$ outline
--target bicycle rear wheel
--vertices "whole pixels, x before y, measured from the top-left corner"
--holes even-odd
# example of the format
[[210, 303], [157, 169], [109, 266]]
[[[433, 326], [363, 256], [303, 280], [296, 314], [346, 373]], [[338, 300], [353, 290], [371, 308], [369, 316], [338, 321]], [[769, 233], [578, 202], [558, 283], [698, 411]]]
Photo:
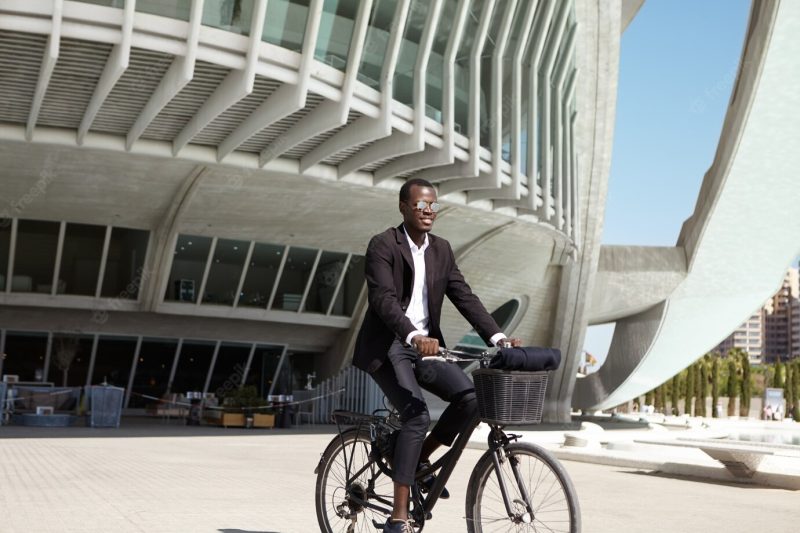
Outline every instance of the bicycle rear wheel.
[[316, 512], [321, 533], [345, 532], [349, 533], [364, 532], [374, 533], [373, 519], [382, 525], [385, 521], [388, 515], [364, 505], [364, 502], [386, 506], [387, 501], [390, 509], [393, 496], [393, 485], [391, 479], [382, 473], [376, 463], [370, 457], [371, 444], [365, 431], [352, 429], [333, 439], [326, 449], [318, 465], [315, 498]]
[[[580, 511], [576, 492], [564, 468], [549, 452], [538, 446], [527, 443], [515, 443], [507, 446], [500, 465], [500, 473], [508, 495], [511, 511], [509, 515], [503, 498], [491, 451], [487, 451], [478, 462], [470, 478], [466, 501], [467, 529], [469, 533], [482, 533], [498, 531], [527, 532], [549, 532], [580, 533]], [[515, 462], [520, 483], [512, 466]], [[526, 503], [525, 492], [529, 497]]]

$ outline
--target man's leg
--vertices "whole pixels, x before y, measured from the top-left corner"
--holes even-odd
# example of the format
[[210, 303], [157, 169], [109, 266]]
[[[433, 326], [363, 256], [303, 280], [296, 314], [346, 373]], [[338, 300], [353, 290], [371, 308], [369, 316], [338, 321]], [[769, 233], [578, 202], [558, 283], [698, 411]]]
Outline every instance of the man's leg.
[[394, 471], [394, 502], [392, 516], [392, 520], [406, 520], [408, 516], [408, 507], [410, 487], [414, 480], [421, 450], [430, 422], [427, 406], [414, 373], [414, 363], [417, 359], [416, 351], [396, 341], [389, 350], [389, 360], [371, 375], [392, 404], [398, 410], [402, 426], [396, 442], [392, 466]]
[[429, 459], [430, 455], [441, 445], [450, 446], [457, 435], [465, 431], [472, 431], [477, 423], [478, 415], [477, 401], [474, 390], [474, 385], [460, 368], [454, 364], [435, 361], [427, 361], [423, 359], [415, 368], [416, 377], [420, 385], [425, 389], [450, 403], [425, 441], [422, 448], [420, 460], [424, 461]]

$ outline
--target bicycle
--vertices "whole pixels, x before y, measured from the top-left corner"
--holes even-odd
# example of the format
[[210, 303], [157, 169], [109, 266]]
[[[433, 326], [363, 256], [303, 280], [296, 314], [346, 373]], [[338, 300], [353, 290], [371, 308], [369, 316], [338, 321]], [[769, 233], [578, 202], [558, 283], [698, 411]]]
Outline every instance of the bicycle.
[[[468, 533], [482, 533], [486, 531], [537, 531], [579, 533], [581, 528], [579, 503], [572, 482], [563, 467], [551, 453], [536, 444], [517, 442], [521, 435], [503, 432], [504, 425], [516, 423], [539, 423], [548, 372], [510, 372], [488, 369], [489, 352], [478, 355], [443, 348], [435, 359], [452, 363], [480, 361], [480, 369], [473, 373], [481, 418], [470, 429], [459, 435], [449, 450], [429, 466], [418, 471], [411, 489], [410, 516], [417, 532], [422, 531], [474, 430], [481, 420], [489, 424], [488, 449], [477, 462], [470, 477], [466, 497], [466, 519]], [[393, 492], [391, 462], [393, 438], [400, 426], [396, 411], [381, 408], [370, 415], [342, 410], [334, 411], [332, 415], [339, 433], [326, 448], [314, 472], [317, 476], [315, 499], [317, 518], [322, 532], [343, 531], [347, 533], [380, 530], [391, 513]], [[437, 473], [432, 485], [424, 493], [419, 482], [433, 473]], [[503, 529], [503, 522], [508, 522], [508, 529]]]

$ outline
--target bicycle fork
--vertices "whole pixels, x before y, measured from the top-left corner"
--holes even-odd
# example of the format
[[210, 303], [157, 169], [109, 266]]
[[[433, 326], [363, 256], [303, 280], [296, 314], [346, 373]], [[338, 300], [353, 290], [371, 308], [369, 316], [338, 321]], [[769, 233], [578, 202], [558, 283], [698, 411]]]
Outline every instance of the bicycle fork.
[[[499, 446], [493, 448], [491, 456], [499, 487], [508, 516], [515, 523], [531, 523], [534, 519], [534, 513], [528, 492], [519, 470], [519, 461], [514, 456], [507, 454], [505, 446], [508, 442], [501, 442]], [[510, 466], [521, 495], [522, 499], [517, 498], [511, 501], [504, 477], [502, 473], [501, 463], [509, 461]], [[523, 513], [518, 513], [512, 504], [516, 504], [524, 508], [527, 511]], [[510, 439], [515, 439], [517, 435], [510, 435]]]

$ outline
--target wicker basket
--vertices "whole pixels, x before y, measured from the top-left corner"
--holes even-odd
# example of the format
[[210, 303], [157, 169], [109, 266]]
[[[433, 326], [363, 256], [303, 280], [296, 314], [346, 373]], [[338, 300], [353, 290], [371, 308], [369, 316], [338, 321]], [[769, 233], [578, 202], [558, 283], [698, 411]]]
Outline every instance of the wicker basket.
[[473, 372], [474, 381], [480, 416], [483, 422], [501, 425], [528, 424], [537, 424], [541, 422], [543, 405], [548, 379], [548, 371], [536, 372], [508, 371], [492, 369], [478, 369]]

